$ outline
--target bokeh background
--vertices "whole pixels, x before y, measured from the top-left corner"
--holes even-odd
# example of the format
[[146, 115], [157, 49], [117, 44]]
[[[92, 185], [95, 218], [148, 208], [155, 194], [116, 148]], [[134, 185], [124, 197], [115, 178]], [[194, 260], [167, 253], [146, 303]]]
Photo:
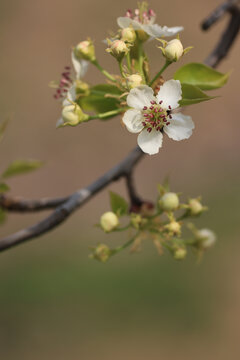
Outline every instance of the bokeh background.
[[[178, 143], [165, 138], [163, 148], [157, 156], [147, 157], [136, 168], [136, 181], [138, 190], [143, 197], [150, 200], [156, 197], [156, 183], [163, 181], [166, 174], [170, 175], [172, 189], [191, 196], [202, 195], [204, 202], [212, 209], [199, 220], [199, 226], [212, 228], [218, 235], [218, 245], [207, 253], [200, 266], [191, 255], [185, 262], [176, 262], [166, 254], [160, 258], [151, 244], [145, 243], [141, 254], [131, 255], [126, 251], [104, 265], [88, 259], [89, 247], [101, 240], [113, 246], [125, 240], [115, 236], [104, 237], [101, 231], [92, 226], [108, 208], [108, 189], [99, 194], [56, 230], [38, 239], [0, 255], [0, 358], [11, 360], [74, 359], [135, 360], [152, 359], [187, 360], [238, 359], [240, 355], [239, 338], [240, 327], [239, 238], [240, 223], [239, 214], [240, 191], [239, 148], [239, 60], [239, 38], [228, 57], [219, 68], [223, 72], [234, 70], [225, 88], [213, 93], [222, 96], [215, 100], [187, 108], [197, 127], [189, 140]], [[93, 122], [76, 128], [54, 129], [61, 110], [48, 86], [49, 80], [58, 80], [64, 66], [70, 63], [70, 48], [88, 36], [94, 39], [100, 62], [112, 72], [117, 71], [113, 58], [107, 54], [102, 41], [110, 30], [117, 30], [116, 18], [124, 13], [127, 8], [136, 8], [136, 1], [84, 0], [0, 0], [0, 118], [11, 115], [11, 121], [1, 147], [1, 171], [14, 159], [33, 158], [43, 160], [46, 166], [34, 173], [10, 179], [11, 194], [31, 198], [67, 195], [91, 182], [127, 154], [136, 145], [136, 137], [123, 130], [118, 119], [103, 123]], [[219, 0], [204, 0], [200, 1], [178, 0], [160, 1], [152, 0], [150, 5], [158, 14], [158, 23], [169, 26], [184, 25], [186, 31], [180, 36], [185, 46], [193, 45], [194, 49], [181, 62], [203, 61], [215, 44], [226, 22], [226, 18], [205, 34], [200, 29], [199, 23], [219, 4]], [[0, 231], [3, 236], [35, 222], [48, 214], [42, 213], [33, 215], [10, 215], [6, 224]], [[151, 56], [152, 74], [157, 71], [162, 60], [154, 42], [146, 45]], [[92, 68], [86, 78], [91, 84], [105, 80]], [[108, 187], [126, 197], [123, 181]], [[168, 72], [169, 78], [173, 73], [175, 64]]]

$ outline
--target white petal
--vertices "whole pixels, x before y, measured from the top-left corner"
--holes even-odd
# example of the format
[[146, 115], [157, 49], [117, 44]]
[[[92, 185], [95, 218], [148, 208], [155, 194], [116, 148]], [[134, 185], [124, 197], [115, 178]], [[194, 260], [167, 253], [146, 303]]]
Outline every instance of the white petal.
[[180, 27], [173, 27], [169, 28], [166, 26], [164, 26], [162, 27], [156, 24], [152, 24], [154, 25], [143, 25], [143, 27], [142, 27], [147, 34], [155, 38], [166, 36], [167, 37], [176, 35], [178, 33], [183, 30], [183, 27], [179, 26]]
[[170, 123], [168, 126], [164, 126], [164, 132], [172, 139], [177, 141], [187, 139], [192, 135], [192, 131], [195, 127], [191, 117], [189, 116], [184, 115], [180, 113], [175, 113], [177, 114], [172, 114], [172, 120], [171, 118]]
[[126, 28], [130, 26], [131, 24], [133, 27], [133, 29], [138, 30], [142, 28], [142, 24], [141, 24], [138, 22], [128, 17], [118, 17], [117, 19], [117, 23], [120, 28]]
[[132, 133], [136, 133], [140, 132], [143, 128], [142, 121], [144, 120], [140, 111], [135, 109], [131, 109], [126, 111], [123, 117], [123, 122], [127, 128], [128, 131]]
[[59, 128], [63, 126], [64, 124], [63, 118], [61, 116], [60, 120], [59, 118], [56, 124], [56, 128]]
[[76, 79], [79, 79], [83, 77], [86, 73], [88, 66], [88, 61], [84, 60], [79, 60], [75, 55], [73, 50], [71, 55], [72, 59], [72, 62], [74, 69], [76, 73]]
[[149, 103], [152, 101], [156, 101], [156, 99], [154, 96], [154, 94], [153, 89], [145, 85], [142, 85], [131, 90], [128, 96], [127, 97], [127, 102], [128, 106], [139, 110], [142, 110], [144, 106], [148, 106], [152, 105]]
[[137, 139], [139, 147], [143, 150], [142, 151], [151, 155], [155, 154], [159, 152], [159, 148], [162, 146], [162, 142], [163, 136], [161, 132], [157, 131], [154, 129], [153, 129], [150, 134], [145, 128], [138, 136], [138, 139]]
[[164, 83], [160, 88], [159, 93], [158, 91], [157, 98], [158, 102], [162, 101], [162, 105], [163, 109], [168, 109], [168, 105], [169, 107], [170, 105], [173, 110], [179, 106], [178, 102], [180, 101], [182, 97], [182, 93], [181, 84], [179, 80], [169, 80]]
[[[71, 102], [76, 102], [76, 88], [75, 84], [71, 86], [67, 93], [66, 97], [63, 102], [63, 106], [66, 106], [71, 104]], [[70, 103], [69, 100], [71, 101]]]

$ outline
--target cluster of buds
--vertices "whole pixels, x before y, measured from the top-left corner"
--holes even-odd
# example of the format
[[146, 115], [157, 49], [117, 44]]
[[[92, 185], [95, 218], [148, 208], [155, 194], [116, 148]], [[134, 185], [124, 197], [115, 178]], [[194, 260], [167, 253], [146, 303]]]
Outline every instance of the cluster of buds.
[[[100, 261], [105, 262], [112, 256], [129, 246], [132, 245], [131, 250], [133, 252], [138, 251], [143, 240], [150, 239], [156, 247], [159, 254], [163, 254], [164, 249], [168, 250], [175, 260], [183, 260], [187, 255], [189, 247], [200, 256], [204, 251], [213, 246], [216, 241], [216, 236], [211, 230], [205, 229], [198, 229], [190, 223], [185, 222], [187, 219], [201, 214], [206, 208], [201, 203], [199, 198], [189, 199], [187, 203], [180, 203], [179, 194], [169, 191], [168, 185], [163, 186], [159, 184], [159, 196], [155, 207], [151, 206], [151, 212], [142, 211], [144, 203], [144, 201], [139, 209], [135, 212], [133, 206], [129, 207], [124, 199], [116, 194], [114, 204], [112, 210], [105, 213], [101, 216], [99, 225], [105, 233], [129, 231], [132, 237], [129, 241], [121, 246], [111, 249], [106, 245], [100, 244], [95, 248], [91, 257]], [[119, 220], [122, 215], [129, 219], [127, 226], [122, 227]], [[183, 230], [184, 225], [191, 231], [191, 237], [185, 238]]]

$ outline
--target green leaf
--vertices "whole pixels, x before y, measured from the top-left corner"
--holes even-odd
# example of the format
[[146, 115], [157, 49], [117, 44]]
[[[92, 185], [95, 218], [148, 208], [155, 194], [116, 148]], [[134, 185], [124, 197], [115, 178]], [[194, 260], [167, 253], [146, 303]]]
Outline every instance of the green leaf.
[[10, 188], [7, 184], [3, 183], [0, 183], [0, 194], [6, 192], [10, 190]]
[[35, 160], [18, 160], [9, 165], [9, 166], [3, 174], [2, 177], [5, 178], [11, 177], [17, 175], [26, 173], [37, 169], [43, 165], [43, 163], [39, 161]]
[[113, 192], [110, 191], [110, 201], [111, 207], [113, 212], [119, 216], [120, 216], [124, 215], [128, 213], [128, 208], [129, 206], [126, 200], [117, 194]]
[[211, 97], [205, 94], [202, 90], [195, 86], [194, 85], [186, 84], [183, 83], [182, 86], [182, 100], [179, 101], [180, 106], [185, 106], [194, 104], [209, 100], [213, 99], [216, 97]]
[[186, 65], [177, 70], [174, 76], [174, 79], [178, 80], [182, 83], [194, 85], [198, 87], [202, 90], [210, 90], [219, 88], [223, 86], [227, 81], [230, 74], [229, 73], [223, 74], [217, 71], [212, 68], [200, 63], [190, 63]]
[[[108, 84], [101, 84], [95, 86], [90, 89], [90, 93], [88, 96], [79, 98], [78, 102], [81, 108], [85, 111], [94, 111], [98, 113], [102, 113], [113, 110], [117, 109], [120, 103], [120, 101], [117, 97], [118, 96], [121, 95], [121, 92], [116, 86]], [[116, 97], [112, 97], [110, 96], [116, 96]]]
[[8, 119], [5, 120], [1, 122], [0, 123], [0, 142], [6, 129], [8, 123]]

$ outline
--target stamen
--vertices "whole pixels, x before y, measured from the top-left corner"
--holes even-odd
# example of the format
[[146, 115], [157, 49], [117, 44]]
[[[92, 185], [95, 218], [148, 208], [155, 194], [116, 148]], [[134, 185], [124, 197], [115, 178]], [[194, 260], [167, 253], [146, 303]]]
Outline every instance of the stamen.
[[150, 133], [152, 130], [152, 128], [148, 128], [147, 131]]
[[163, 101], [161, 100], [162, 101], [159, 101], [160, 106], [161, 105]]
[[145, 106], [144, 105], [143, 110], [147, 110], [148, 108], [149, 107]]
[[172, 108], [169, 104], [168, 108], [171, 110]]
[[167, 122], [166, 125], [168, 126], [170, 123], [171, 122]]

